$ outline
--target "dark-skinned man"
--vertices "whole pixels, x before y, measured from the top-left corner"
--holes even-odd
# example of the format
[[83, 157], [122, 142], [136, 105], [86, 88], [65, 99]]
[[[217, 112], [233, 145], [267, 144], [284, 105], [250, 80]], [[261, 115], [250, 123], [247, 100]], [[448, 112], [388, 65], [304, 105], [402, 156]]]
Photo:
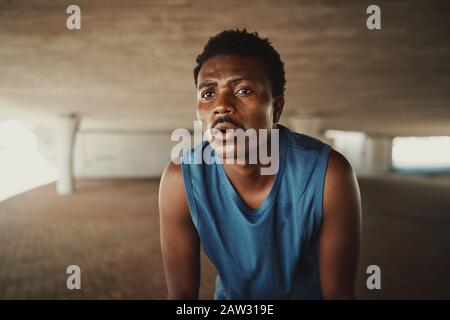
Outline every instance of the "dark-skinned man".
[[[267, 39], [261, 39], [257, 33], [250, 33], [245, 30], [227, 30], [210, 38], [203, 51], [198, 57], [194, 75], [197, 93], [197, 116], [207, 139], [183, 155], [179, 164], [175, 161], [170, 162], [163, 173], [160, 185], [159, 200], [162, 252], [169, 299], [198, 299], [200, 279], [200, 245], [215, 266], [218, 274], [215, 285], [215, 299], [355, 299], [355, 281], [358, 263], [361, 220], [361, 210], [359, 190], [353, 170], [345, 158], [326, 144], [305, 134], [293, 132], [279, 123], [284, 104], [284, 67], [279, 55]], [[265, 130], [268, 134], [267, 139], [259, 140], [269, 144], [277, 129], [278, 150], [270, 150], [271, 156], [277, 156], [278, 166], [274, 174], [261, 174], [261, 169], [268, 165], [258, 161], [252, 164], [248, 161], [229, 163], [227, 161], [197, 164], [186, 160], [211, 145], [216, 157], [225, 158], [225, 130]]]

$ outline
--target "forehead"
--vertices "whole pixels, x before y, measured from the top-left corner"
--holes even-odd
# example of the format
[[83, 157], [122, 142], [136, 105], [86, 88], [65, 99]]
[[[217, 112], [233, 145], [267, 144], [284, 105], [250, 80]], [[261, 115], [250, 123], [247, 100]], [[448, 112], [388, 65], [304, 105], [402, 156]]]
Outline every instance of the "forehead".
[[198, 84], [203, 80], [210, 79], [215, 79], [219, 80], [235, 76], [244, 76], [249, 79], [266, 84], [268, 84], [268, 78], [265, 67], [262, 62], [258, 57], [237, 55], [221, 55], [209, 59], [204, 62], [200, 70], [198, 77]]

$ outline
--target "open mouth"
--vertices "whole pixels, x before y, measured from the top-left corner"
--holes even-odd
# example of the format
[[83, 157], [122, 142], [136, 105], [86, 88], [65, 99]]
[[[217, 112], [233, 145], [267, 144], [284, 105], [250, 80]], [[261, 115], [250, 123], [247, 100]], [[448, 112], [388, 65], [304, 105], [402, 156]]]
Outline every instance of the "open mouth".
[[238, 129], [236, 126], [230, 123], [226, 122], [221, 122], [211, 129], [211, 135], [212, 137], [221, 141], [225, 141], [233, 137], [236, 129]]

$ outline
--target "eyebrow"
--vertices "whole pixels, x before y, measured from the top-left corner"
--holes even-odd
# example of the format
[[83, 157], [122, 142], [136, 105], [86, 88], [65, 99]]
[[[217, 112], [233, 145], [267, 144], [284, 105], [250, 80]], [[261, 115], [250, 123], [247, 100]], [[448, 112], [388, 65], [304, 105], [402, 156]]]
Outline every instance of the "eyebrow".
[[[244, 75], [237, 75], [239, 76], [230, 77], [227, 81], [227, 83], [240, 81], [245, 80], [249, 81], [254, 82], [246, 76]], [[207, 86], [213, 85], [217, 85], [217, 81], [216, 80], [208, 79], [199, 84], [198, 89], [199, 90]]]

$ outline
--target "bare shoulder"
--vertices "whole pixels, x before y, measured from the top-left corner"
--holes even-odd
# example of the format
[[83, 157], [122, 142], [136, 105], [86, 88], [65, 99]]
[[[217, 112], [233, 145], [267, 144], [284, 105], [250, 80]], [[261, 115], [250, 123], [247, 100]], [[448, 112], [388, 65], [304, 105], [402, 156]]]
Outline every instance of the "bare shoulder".
[[351, 166], [345, 157], [335, 150], [330, 150], [323, 197], [323, 218], [320, 235], [320, 267], [321, 283], [324, 299], [342, 299], [355, 298], [355, 284], [361, 227], [361, 213], [359, 189], [355, 175]]
[[180, 160], [176, 159], [178, 160], [171, 161], [167, 164], [164, 170], [161, 178], [161, 182], [167, 183], [182, 182], [182, 171], [181, 164], [178, 164]]
[[332, 212], [337, 212], [339, 208], [344, 209], [341, 211], [348, 211], [350, 208], [354, 210], [359, 206], [360, 200], [360, 195], [358, 183], [353, 168], [345, 157], [340, 153], [332, 149], [329, 155], [328, 164], [325, 181], [324, 193], [324, 197], [323, 201], [325, 214]]
[[329, 155], [327, 173], [327, 179], [337, 179], [354, 174], [353, 170], [350, 164], [346, 158], [342, 154], [332, 148]]
[[181, 165], [171, 161], [166, 167], [162, 176], [160, 184], [159, 196], [160, 228], [161, 247], [164, 266], [168, 289], [168, 297], [171, 299], [198, 299], [198, 292], [200, 280], [200, 241], [189, 211], [184, 188], [184, 182]]
[[162, 175], [159, 188], [159, 201], [160, 213], [163, 214], [179, 213], [184, 215], [188, 214], [188, 206], [184, 188], [184, 184], [182, 172], [181, 164], [176, 164], [180, 162], [170, 161], [166, 167]]

